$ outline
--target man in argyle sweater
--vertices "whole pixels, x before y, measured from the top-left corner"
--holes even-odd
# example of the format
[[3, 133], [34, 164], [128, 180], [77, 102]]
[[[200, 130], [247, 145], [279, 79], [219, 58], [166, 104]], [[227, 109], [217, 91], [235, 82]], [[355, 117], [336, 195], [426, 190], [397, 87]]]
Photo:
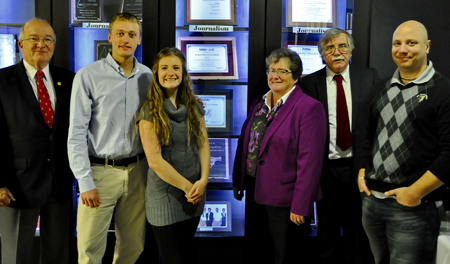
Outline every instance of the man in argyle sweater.
[[363, 225], [369, 239], [376, 263], [415, 263], [419, 264], [431, 263], [435, 254], [440, 221], [436, 203], [441, 199], [444, 183], [450, 179], [450, 81], [435, 70], [431, 61], [427, 60], [431, 42], [428, 38], [426, 28], [418, 21], [408, 21], [401, 24], [393, 34], [392, 57], [398, 68], [391, 77], [382, 81], [376, 85], [373, 91], [362, 165], [358, 178], [358, 183], [363, 201]]

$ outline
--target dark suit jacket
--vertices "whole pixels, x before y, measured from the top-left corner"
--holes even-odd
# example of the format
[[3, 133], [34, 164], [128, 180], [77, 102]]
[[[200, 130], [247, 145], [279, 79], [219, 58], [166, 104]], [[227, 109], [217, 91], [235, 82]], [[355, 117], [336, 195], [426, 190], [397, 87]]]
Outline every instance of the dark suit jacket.
[[211, 225], [213, 221], [214, 217], [213, 213], [211, 212], [212, 213], [207, 213], [207, 219], [206, 221], [207, 225]]
[[[279, 111], [267, 130], [260, 147], [256, 170], [255, 201], [259, 204], [282, 207], [290, 207], [292, 213], [304, 216], [312, 215], [314, 202], [321, 198], [320, 181], [326, 127], [324, 111], [320, 103], [303, 93], [301, 88], [297, 85]], [[237, 148], [233, 172], [233, 186], [243, 191], [246, 164], [252, 120], [262, 101], [262, 97], [258, 97], [253, 103], [242, 129]]]
[[50, 70], [57, 97], [53, 126], [51, 130], [45, 122], [36, 97], [29, 82], [23, 62], [22, 61], [16, 65], [0, 70], [0, 123], [2, 127], [0, 131], [0, 143], [2, 147], [0, 153], [0, 187], [7, 187], [17, 200], [9, 205], [15, 208], [40, 208], [49, 201], [53, 191], [53, 197], [60, 201], [68, 200], [71, 196], [73, 177], [68, 163], [67, 150], [67, 140], [69, 121], [69, 109], [71, 89], [74, 73], [60, 68], [50, 66]]
[[[374, 84], [380, 80], [376, 70], [370, 68], [360, 67], [356, 65], [350, 65], [350, 76], [352, 100], [352, 146], [354, 167], [355, 183], [360, 167], [360, 160], [362, 153], [362, 145], [364, 141], [369, 108], [369, 102], [370, 92]], [[301, 80], [302, 87], [304, 92], [322, 103], [326, 114], [327, 124], [329, 124], [329, 119], [326, 78], [326, 66], [323, 69], [304, 77]], [[327, 134], [324, 155], [324, 169], [322, 172], [325, 176], [327, 171], [326, 169], [329, 152], [329, 138], [330, 140], [329, 126], [327, 126]]]

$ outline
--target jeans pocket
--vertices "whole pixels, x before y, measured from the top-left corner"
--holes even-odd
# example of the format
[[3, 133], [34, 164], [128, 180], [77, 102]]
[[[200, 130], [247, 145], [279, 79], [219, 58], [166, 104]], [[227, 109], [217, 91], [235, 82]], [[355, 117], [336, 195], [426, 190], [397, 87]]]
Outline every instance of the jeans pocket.
[[365, 191], [363, 191], [359, 193], [361, 194], [360, 195], [362, 199], [365, 198], [369, 197]]

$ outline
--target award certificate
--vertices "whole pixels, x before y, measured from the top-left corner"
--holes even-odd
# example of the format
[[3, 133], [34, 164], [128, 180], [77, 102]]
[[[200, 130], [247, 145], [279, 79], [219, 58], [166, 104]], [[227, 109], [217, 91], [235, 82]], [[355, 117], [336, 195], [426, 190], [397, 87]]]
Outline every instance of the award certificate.
[[198, 95], [204, 104], [205, 116], [204, 116], [207, 129], [208, 128], [226, 128], [227, 121], [226, 118], [227, 109], [226, 108], [226, 95]]
[[236, 25], [236, 17], [235, 0], [186, 0], [186, 18], [185, 22], [189, 25]]
[[289, 0], [288, 7], [288, 17], [287, 26], [314, 26], [316, 24], [321, 27], [332, 26], [336, 26], [336, 21], [335, 0]]
[[300, 57], [302, 61], [303, 66], [303, 70], [302, 75], [307, 75], [314, 72], [319, 70], [324, 67], [322, 60], [322, 58], [318, 50], [318, 46], [308, 45], [288, 45], [288, 49], [290, 49], [296, 52]]
[[333, 15], [332, 0], [292, 0], [292, 18], [293, 22], [306, 22], [329, 23], [333, 22]]
[[72, 4], [73, 16], [72, 22], [82, 22], [84, 21], [89, 22], [87, 21], [96, 22], [101, 22], [102, 18], [102, 0], [72, 0]]
[[187, 69], [192, 80], [204, 79], [205, 80], [232, 80], [239, 79], [238, 74], [236, 46], [236, 37], [178, 37], [178, 48], [185, 54], [187, 63]]
[[206, 72], [211, 73], [228, 73], [228, 63], [227, 44], [186, 44], [186, 51], [187, 69], [189, 73], [202, 73]]
[[224, 0], [220, 1], [214, 0], [190, 0], [190, 20], [231, 20], [231, 0]]

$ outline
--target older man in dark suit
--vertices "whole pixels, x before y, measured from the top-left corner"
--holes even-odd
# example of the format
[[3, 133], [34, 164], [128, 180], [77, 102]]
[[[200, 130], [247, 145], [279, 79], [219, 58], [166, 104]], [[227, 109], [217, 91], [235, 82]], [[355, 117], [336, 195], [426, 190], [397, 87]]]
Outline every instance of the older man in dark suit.
[[374, 261], [367, 240], [361, 224], [361, 200], [357, 186], [357, 178], [368, 111], [368, 99], [371, 88], [379, 79], [378, 74], [374, 69], [359, 67], [349, 64], [354, 44], [352, 36], [346, 31], [336, 28], [331, 28], [325, 32], [319, 40], [318, 47], [326, 67], [301, 79], [301, 86], [304, 92], [322, 103], [326, 113], [328, 124], [326, 148], [324, 152], [324, 166], [322, 172], [321, 185], [323, 193], [323, 199], [317, 203], [318, 207], [320, 254], [324, 263], [370, 263]]
[[2, 169], [0, 177], [0, 226], [2, 263], [31, 263], [30, 254], [37, 224], [40, 215], [41, 263], [68, 263], [69, 237], [69, 202], [71, 195], [73, 177], [69, 167], [67, 153], [67, 143], [69, 108], [71, 89], [74, 73], [48, 65], [56, 45], [56, 37], [51, 26], [43, 20], [34, 19], [23, 25], [19, 38], [19, 45], [24, 58], [21, 62], [13, 66], [0, 70], [0, 125], [0, 143], [2, 147], [0, 154], [0, 165]]

